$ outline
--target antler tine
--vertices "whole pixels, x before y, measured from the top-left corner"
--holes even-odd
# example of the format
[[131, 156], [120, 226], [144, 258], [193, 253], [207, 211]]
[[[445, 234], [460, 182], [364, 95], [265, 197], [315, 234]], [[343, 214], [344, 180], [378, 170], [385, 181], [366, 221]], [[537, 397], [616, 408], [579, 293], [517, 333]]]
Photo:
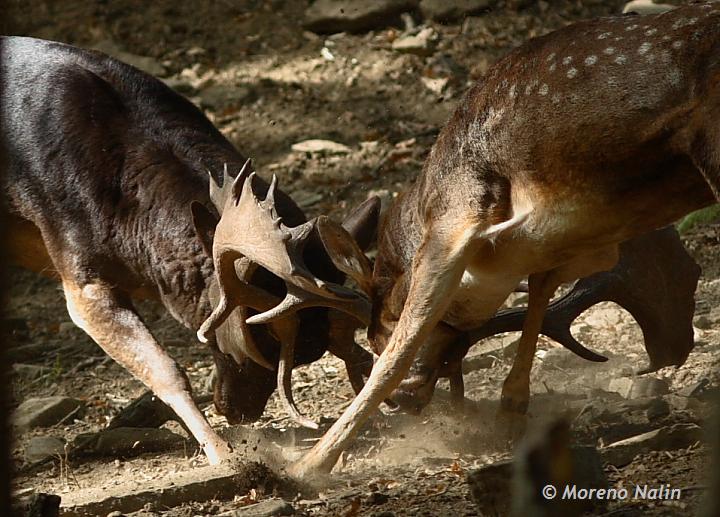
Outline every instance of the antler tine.
[[274, 197], [277, 184], [277, 176], [273, 173], [272, 179], [267, 192], [264, 202], [265, 207], [274, 211], [275, 211], [275, 201]]
[[277, 382], [278, 392], [285, 408], [292, 420], [304, 427], [316, 430], [319, 428], [318, 424], [301, 414], [297, 407], [292, 394], [291, 381], [292, 371], [294, 364], [295, 332], [293, 335], [281, 340], [281, 350], [278, 367], [277, 378]]
[[248, 158], [243, 165], [240, 171], [232, 184], [232, 194], [237, 205], [241, 197], [245, 192], [247, 188], [250, 192], [250, 193], [254, 198], [254, 192], [253, 192], [250, 184], [255, 174], [252, 170], [252, 162], [251, 158]]
[[[248, 324], [258, 324], [267, 323], [289, 314], [296, 312], [304, 308], [313, 307], [325, 307], [337, 309], [358, 319], [363, 325], [369, 326], [371, 306], [369, 300], [359, 296], [343, 299], [328, 298], [305, 290], [287, 282], [287, 293], [285, 298], [277, 305], [271, 309], [247, 319]], [[347, 291], [356, 294], [352, 291]]]
[[215, 179], [212, 173], [209, 169], [206, 169], [209, 177], [209, 195], [211, 200], [215, 206], [217, 210], [221, 213], [224, 206], [225, 199], [223, 194], [223, 190], [218, 184]]
[[[251, 299], [260, 306], [261, 302], [249, 292], [248, 301], [238, 300], [238, 322], [244, 337], [244, 345], [242, 349], [246, 356], [265, 368], [269, 370], [273, 370], [272, 366], [267, 360], [259, 349], [254, 339], [246, 321], [247, 311], [247, 306], [253, 306], [249, 303]], [[250, 285], [250, 278], [257, 265], [245, 257], [242, 257], [234, 263], [235, 274], [240, 282], [239, 286], [242, 286], [244, 292]]]

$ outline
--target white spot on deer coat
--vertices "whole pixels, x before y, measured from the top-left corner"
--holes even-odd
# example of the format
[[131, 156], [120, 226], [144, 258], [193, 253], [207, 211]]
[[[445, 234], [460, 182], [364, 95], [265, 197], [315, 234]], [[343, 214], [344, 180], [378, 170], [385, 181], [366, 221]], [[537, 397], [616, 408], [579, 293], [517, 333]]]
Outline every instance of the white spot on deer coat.
[[597, 39], [599, 40], [603, 40], [607, 38], [613, 34], [610, 32], [605, 32], [601, 34], [600, 34]]
[[618, 64], [622, 65], [627, 63], [627, 60], [626, 56], [622, 55], [618, 56], [617, 56], [614, 61], [617, 65]]
[[653, 28], [648, 30], [644, 33], [648, 36], [651, 36], [655, 34], [657, 31], [657, 29], [655, 28]]
[[584, 62], [586, 66], [591, 66], [597, 63], [598, 58], [594, 55], [591, 55], [586, 58]]
[[563, 65], [569, 65], [572, 61], [573, 60], [572, 56], [568, 56], [564, 58], [562, 62]]
[[604, 54], [609, 55], [613, 55], [615, 52], [615, 48], [611, 47], [609, 47], [603, 50]]
[[577, 75], [578, 71], [578, 70], [574, 68], [570, 68], [567, 73], [567, 77], [572, 79], [573, 78]]
[[549, 67], [548, 69], [552, 72], [555, 71], [557, 66], [556, 63], [552, 63]]
[[549, 92], [549, 86], [545, 83], [540, 86], [538, 93], [543, 96], [547, 95]]
[[683, 42], [679, 40], [673, 42], [672, 47], [675, 49], [679, 49], [683, 46]]
[[642, 55], [647, 53], [651, 48], [652, 47], [651, 43], [647, 42], [645, 42], [638, 48], [638, 53]]

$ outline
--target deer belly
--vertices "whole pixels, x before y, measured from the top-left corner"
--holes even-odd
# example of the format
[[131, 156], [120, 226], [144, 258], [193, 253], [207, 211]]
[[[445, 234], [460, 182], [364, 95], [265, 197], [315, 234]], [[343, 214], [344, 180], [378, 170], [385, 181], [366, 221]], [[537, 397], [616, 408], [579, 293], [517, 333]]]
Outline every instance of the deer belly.
[[468, 330], [476, 328], [494, 316], [503, 303], [524, 277], [510, 274], [502, 275], [485, 273], [479, 270], [467, 269], [463, 275], [460, 286], [443, 320], [448, 324], [460, 330]]

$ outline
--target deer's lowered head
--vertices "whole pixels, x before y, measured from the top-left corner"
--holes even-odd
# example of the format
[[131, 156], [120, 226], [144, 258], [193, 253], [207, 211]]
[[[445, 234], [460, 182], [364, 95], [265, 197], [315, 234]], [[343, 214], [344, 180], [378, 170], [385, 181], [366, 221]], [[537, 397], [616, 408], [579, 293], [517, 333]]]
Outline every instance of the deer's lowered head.
[[[215, 391], [215, 402], [220, 411], [232, 422], [255, 421], [262, 413], [269, 397], [276, 387], [290, 415], [303, 426], [316, 427], [314, 423], [302, 416], [295, 406], [291, 391], [291, 372], [294, 366], [313, 362], [328, 350], [345, 361], [353, 388], [357, 391], [362, 387], [362, 375], [368, 375], [372, 364], [371, 356], [354, 343], [354, 331], [369, 321], [370, 305], [368, 298], [343, 286], [346, 273], [353, 273], [356, 265], [370, 272], [369, 261], [362, 251], [374, 238], [379, 210], [379, 199], [373, 198], [358, 208], [341, 225], [323, 216], [306, 222], [303, 217], [289, 217], [289, 198], [278, 189], [276, 178], [269, 184], [252, 172], [249, 160], [234, 179], [225, 171], [221, 187], [211, 176], [210, 187], [211, 200], [220, 216], [219, 220], [207, 207], [196, 202], [192, 206], [196, 230], [206, 250], [214, 259], [215, 275], [209, 292], [214, 311], [198, 331], [199, 340], [206, 342], [215, 339], [221, 354]], [[350, 247], [353, 264], [343, 263], [344, 255], [328, 253], [338, 241]]]

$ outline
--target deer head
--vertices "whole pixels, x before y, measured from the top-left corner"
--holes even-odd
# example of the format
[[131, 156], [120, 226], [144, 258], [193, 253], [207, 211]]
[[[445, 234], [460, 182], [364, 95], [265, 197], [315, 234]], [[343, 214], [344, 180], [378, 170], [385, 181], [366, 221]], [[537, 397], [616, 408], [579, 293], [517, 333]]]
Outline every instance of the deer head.
[[[221, 216], [218, 221], [203, 204], [193, 203], [192, 208], [197, 231], [208, 254], [214, 256], [215, 280], [209, 292], [214, 311], [197, 332], [202, 342], [216, 340], [219, 352], [233, 360], [216, 357], [219, 373], [215, 391], [216, 404], [230, 420], [247, 421], [259, 417], [269, 396], [277, 384], [281, 399], [293, 419], [306, 427], [317, 427], [314, 423], [302, 416], [296, 407], [291, 393], [291, 374], [293, 366], [317, 360], [326, 349], [345, 360], [353, 387], [358, 391], [362, 386], [362, 374], [368, 374], [372, 361], [371, 356], [354, 343], [354, 330], [369, 319], [369, 302], [366, 297], [343, 286], [344, 274], [351, 268], [337, 256], [327, 254], [325, 242], [341, 240], [351, 247], [353, 265], [362, 264], [369, 272], [369, 263], [361, 249], [373, 240], [380, 200], [373, 198], [358, 208], [340, 225], [323, 216], [307, 222], [289, 209], [296, 206], [277, 186], [276, 177], [269, 185], [255, 175], [248, 160], [234, 179], [224, 168], [222, 187], [210, 175], [210, 198]], [[252, 397], [239, 390], [239, 386], [251, 386]], [[283, 216], [298, 224], [286, 226]]]

